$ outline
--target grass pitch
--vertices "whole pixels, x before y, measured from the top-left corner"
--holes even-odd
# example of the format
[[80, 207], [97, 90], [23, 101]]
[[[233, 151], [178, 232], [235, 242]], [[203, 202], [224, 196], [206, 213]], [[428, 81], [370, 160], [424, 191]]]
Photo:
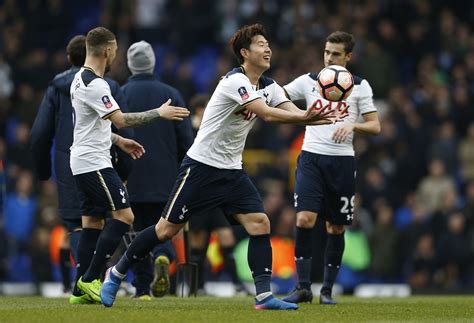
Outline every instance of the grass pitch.
[[66, 298], [18, 297], [12, 297], [0, 296], [0, 322], [81, 322], [85, 323], [98, 322], [207, 322], [217, 323], [222, 322], [295, 322], [340, 321], [365, 322], [372, 321], [414, 321], [418, 322], [447, 321], [453, 321], [474, 322], [474, 296], [420, 296], [405, 298], [372, 298], [368, 299], [349, 297], [336, 297], [340, 304], [333, 306], [323, 306], [316, 303], [312, 304], [302, 304], [297, 311], [257, 311], [253, 309], [253, 298], [249, 297], [218, 298], [214, 297], [181, 298], [169, 296], [161, 299], [155, 299], [151, 301], [142, 301], [123, 298], [119, 298], [113, 308], [106, 308], [100, 305], [69, 305]]

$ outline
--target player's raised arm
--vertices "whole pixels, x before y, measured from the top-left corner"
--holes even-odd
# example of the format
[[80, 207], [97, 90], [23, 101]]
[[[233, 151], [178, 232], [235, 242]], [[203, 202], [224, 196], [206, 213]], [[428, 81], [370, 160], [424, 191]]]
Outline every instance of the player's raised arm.
[[[334, 122], [330, 119], [331, 111], [328, 112], [323, 109], [319, 110], [312, 109], [305, 111], [300, 110], [296, 111], [287, 111], [283, 109], [277, 109], [269, 107], [262, 99], [257, 99], [246, 105], [246, 109], [254, 113], [265, 121], [268, 122], [276, 122], [300, 124], [309, 124], [320, 121], [320, 124], [330, 124]], [[289, 101], [281, 104], [294, 104]]]
[[137, 127], [151, 122], [156, 119], [161, 118], [168, 120], [179, 121], [183, 120], [183, 118], [188, 117], [190, 112], [185, 108], [177, 107], [170, 105], [171, 101], [170, 99], [158, 108], [152, 109], [147, 111], [134, 113], [123, 113], [119, 110], [109, 116], [109, 120], [118, 128], [133, 127]]

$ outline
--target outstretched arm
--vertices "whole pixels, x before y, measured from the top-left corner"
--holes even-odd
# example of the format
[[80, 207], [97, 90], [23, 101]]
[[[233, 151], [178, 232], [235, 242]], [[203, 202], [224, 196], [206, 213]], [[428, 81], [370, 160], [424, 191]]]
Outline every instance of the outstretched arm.
[[171, 100], [167, 100], [161, 107], [154, 109], [142, 112], [134, 113], [122, 113], [119, 109], [117, 112], [110, 114], [109, 118], [117, 128], [133, 127], [137, 127], [151, 122], [156, 119], [160, 118], [168, 120], [182, 121], [185, 117], [189, 116], [189, 112], [186, 108], [176, 107], [170, 105]]
[[258, 99], [246, 105], [246, 109], [254, 113], [265, 121], [268, 122], [277, 122], [299, 124], [321, 124], [332, 124], [331, 115], [332, 111], [327, 112], [323, 109], [317, 111], [314, 109], [309, 109], [305, 111], [300, 110], [292, 103], [288, 101], [278, 105], [278, 108], [272, 108], [265, 104], [264, 100]]

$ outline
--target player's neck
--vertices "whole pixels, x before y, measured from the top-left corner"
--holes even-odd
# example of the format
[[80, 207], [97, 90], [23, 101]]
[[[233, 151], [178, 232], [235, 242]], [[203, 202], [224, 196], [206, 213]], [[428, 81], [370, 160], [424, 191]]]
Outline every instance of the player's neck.
[[245, 63], [241, 65], [241, 69], [242, 68], [244, 73], [249, 79], [252, 85], [257, 85], [258, 83], [258, 81], [262, 75], [264, 71], [263, 71], [259, 68], [257, 68], [248, 64]]
[[86, 67], [90, 69], [97, 75], [103, 78], [105, 71], [106, 64], [105, 60], [101, 60], [94, 57], [86, 57], [84, 64], [84, 67]]

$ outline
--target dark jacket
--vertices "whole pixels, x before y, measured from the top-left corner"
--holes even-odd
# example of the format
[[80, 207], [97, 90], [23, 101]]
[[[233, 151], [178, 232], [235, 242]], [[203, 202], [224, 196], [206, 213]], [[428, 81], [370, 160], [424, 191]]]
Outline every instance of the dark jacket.
[[[54, 167], [54, 173], [56, 177], [59, 203], [59, 209], [61, 217], [74, 219], [81, 215], [80, 207], [75, 184], [70, 167], [70, 147], [73, 141], [72, 107], [70, 97], [70, 86], [79, 68], [73, 67], [59, 74], [50, 82], [37, 113], [30, 135], [30, 144], [37, 174], [40, 180], [48, 180], [52, 174], [52, 163]], [[110, 86], [112, 94], [122, 110], [127, 111], [126, 103], [118, 82], [105, 78]], [[134, 132], [126, 131], [119, 134], [128, 137], [132, 136]], [[50, 150], [54, 146], [53, 152]]]
[[[135, 139], [144, 146], [146, 152], [142, 158], [135, 162], [127, 186], [131, 202], [137, 203], [142, 202], [166, 202], [176, 179], [178, 169], [181, 162], [194, 139], [190, 119], [186, 117], [185, 121], [178, 122], [159, 119], [149, 124], [135, 129]], [[152, 74], [137, 74], [132, 76], [122, 88], [130, 112], [140, 112], [159, 107], [170, 98], [172, 105], [184, 108], [185, 104], [180, 94], [176, 89], [161, 82]]]

